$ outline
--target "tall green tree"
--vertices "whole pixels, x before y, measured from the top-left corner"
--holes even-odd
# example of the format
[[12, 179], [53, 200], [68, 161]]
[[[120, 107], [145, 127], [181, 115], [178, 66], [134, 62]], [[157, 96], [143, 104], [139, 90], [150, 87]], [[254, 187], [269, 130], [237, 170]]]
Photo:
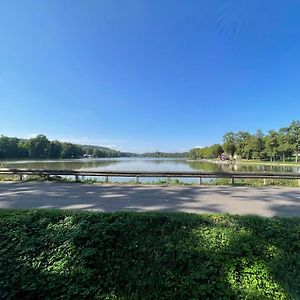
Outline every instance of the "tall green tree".
[[20, 147], [20, 139], [16, 138], [12, 138], [8, 137], [2, 135], [1, 137], [0, 135], [0, 158], [15, 158], [24, 157], [24, 156], [26, 153]]
[[209, 147], [207, 147], [207, 158], [218, 158], [223, 152], [224, 151], [221, 145], [219, 144], [215, 144]]
[[249, 132], [243, 131], [239, 131], [235, 134], [236, 148], [236, 152], [239, 157], [244, 158], [246, 157], [245, 152], [245, 148], [246, 140], [251, 137], [251, 134]]
[[255, 134], [255, 137], [257, 145], [256, 148], [253, 153], [253, 158], [265, 159], [264, 158], [264, 151], [265, 147], [264, 136], [263, 132], [261, 130], [257, 130]]
[[236, 151], [236, 147], [235, 134], [232, 132], [227, 132], [223, 137], [223, 144], [222, 146], [225, 152], [229, 154], [230, 154], [231, 158], [235, 158], [234, 157]]
[[77, 158], [82, 156], [83, 154], [83, 152], [81, 148], [77, 145], [70, 143], [63, 143], [62, 146], [62, 155], [61, 153], [62, 158]]
[[37, 137], [33, 138], [28, 141], [27, 146], [29, 158], [48, 158], [48, 151], [50, 143], [50, 142], [45, 135], [38, 135]]
[[289, 128], [286, 127], [284, 128], [279, 129], [278, 134], [278, 152], [283, 162], [285, 162], [286, 158], [291, 156], [293, 153], [293, 147], [291, 143], [290, 134], [289, 135], [290, 131]]
[[248, 159], [256, 158], [258, 157], [254, 157], [258, 151], [258, 141], [254, 135], [249, 135], [248, 138], [247, 136], [243, 142], [243, 148], [241, 152], [242, 153], [242, 157]]
[[278, 134], [276, 131], [272, 130], [270, 131], [269, 131], [267, 136], [265, 138], [265, 149], [266, 153], [269, 157], [271, 162], [276, 160], [276, 155], [278, 151]]
[[300, 151], [300, 121], [294, 121], [290, 124], [289, 129], [289, 131], [291, 143], [295, 154], [295, 161], [297, 164], [298, 160], [298, 156]]
[[51, 141], [48, 147], [48, 157], [53, 159], [60, 158], [62, 154], [62, 146], [60, 142], [58, 141]]

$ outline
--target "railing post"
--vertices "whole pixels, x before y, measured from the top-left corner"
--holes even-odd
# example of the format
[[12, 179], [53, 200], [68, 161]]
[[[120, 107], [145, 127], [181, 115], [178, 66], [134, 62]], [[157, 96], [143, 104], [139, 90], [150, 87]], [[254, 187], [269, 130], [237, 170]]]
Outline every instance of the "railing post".
[[184, 178], [188, 177], [194, 179], [195, 183], [201, 185], [211, 178], [226, 178], [229, 185], [231, 180], [231, 185], [235, 185], [235, 179], [239, 179], [237, 185], [243, 178], [256, 179], [262, 180], [261, 183], [264, 186], [271, 185], [271, 178], [280, 179], [292, 179], [294, 183], [300, 187], [300, 177], [298, 173], [259, 173], [244, 173], [234, 172], [227, 174], [223, 174], [219, 172], [177, 172], [179, 173], [171, 172], [131, 172], [133, 171], [124, 172], [108, 171], [110, 172], [92, 171], [72, 171], [56, 170], [54, 171], [46, 169], [42, 170], [42, 169], [0, 169], [0, 175], [3, 174], [13, 175], [16, 180], [24, 180], [31, 175], [37, 175], [45, 179], [50, 180], [55, 177], [57, 177], [53, 175], [67, 176], [72, 179], [73, 175], [76, 182], [80, 182], [80, 179], [84, 180], [87, 176], [91, 177], [93, 176], [102, 177], [105, 183], [109, 183], [109, 177], [125, 177], [125, 178], [129, 177], [137, 184], [141, 183], [140, 177], [144, 178], [160, 176], [167, 184], [172, 184], [172, 178]]

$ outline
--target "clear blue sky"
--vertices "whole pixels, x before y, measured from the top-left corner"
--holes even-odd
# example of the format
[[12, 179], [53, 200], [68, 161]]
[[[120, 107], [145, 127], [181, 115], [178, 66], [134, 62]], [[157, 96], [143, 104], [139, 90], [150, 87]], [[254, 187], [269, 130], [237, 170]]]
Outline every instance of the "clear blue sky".
[[203, 146], [222, 141], [223, 134], [228, 131], [246, 130], [252, 132], [259, 128], [265, 131], [286, 126], [294, 119], [300, 119], [300, 1], [258, 0], [211, 1], [105, 0], [82, 0], [20, 1], [0, 1], [0, 134], [22, 137], [42, 133], [53, 139], [110, 146], [123, 150], [140, 152], [157, 150], [168, 151], [181, 151], [197, 146]]

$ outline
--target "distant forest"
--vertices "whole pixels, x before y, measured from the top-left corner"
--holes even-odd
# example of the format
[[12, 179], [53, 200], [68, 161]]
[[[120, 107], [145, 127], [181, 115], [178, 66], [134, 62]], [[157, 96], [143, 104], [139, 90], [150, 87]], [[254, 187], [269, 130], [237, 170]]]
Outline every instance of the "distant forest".
[[147, 152], [149, 153], [145, 153], [141, 156], [145, 157], [156, 158], [184, 158], [188, 156], [188, 153], [186, 152], [176, 152], [172, 153], [162, 152]]
[[17, 158], [38, 159], [78, 158], [85, 156], [83, 155], [102, 158], [119, 157], [125, 157], [132, 156], [132, 153], [126, 153], [114, 150], [109, 148], [90, 145], [80, 145], [71, 143], [56, 141], [49, 141], [45, 135], [38, 135], [37, 137], [29, 139], [23, 139], [7, 137], [2, 135], [0, 138], [0, 159], [13, 159]]
[[22, 139], [0, 136], [0, 159], [24, 158], [35, 159], [43, 159], [47, 158], [51, 159], [64, 158], [78, 158], [88, 156], [99, 158], [128, 157], [137, 156], [141, 157], [164, 158], [212, 159], [217, 158], [223, 153], [227, 153], [231, 159], [255, 159], [275, 161], [278, 160], [284, 161], [289, 160], [294, 160], [298, 163], [298, 158], [300, 151], [300, 121], [294, 121], [287, 127], [283, 127], [276, 131], [272, 130], [265, 134], [259, 129], [254, 135], [246, 131], [230, 132], [226, 133], [223, 137], [223, 143], [201, 148], [192, 148], [189, 152], [175, 153], [156, 152], [150, 153], [138, 154], [122, 152], [104, 147], [88, 145], [81, 145], [57, 141], [49, 141], [45, 135], [40, 135], [31, 139]]

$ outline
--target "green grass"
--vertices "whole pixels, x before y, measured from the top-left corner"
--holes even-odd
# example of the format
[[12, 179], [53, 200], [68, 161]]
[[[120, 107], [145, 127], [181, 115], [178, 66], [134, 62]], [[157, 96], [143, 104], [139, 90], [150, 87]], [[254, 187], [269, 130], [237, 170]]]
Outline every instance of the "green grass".
[[0, 210], [0, 298], [9, 299], [300, 299], [300, 218], [266, 218], [246, 216], [214, 215], [197, 215], [181, 213], [100, 213], [45, 210]]
[[272, 166], [276, 165], [281, 166], [300, 166], [300, 162], [298, 160], [297, 164], [294, 159], [290, 160], [283, 161], [281, 160], [272, 161], [272, 162], [268, 160], [252, 159], [246, 160], [248, 159], [237, 159], [226, 161], [222, 161], [219, 159], [196, 159], [194, 160], [189, 160], [191, 161], [195, 161], [195, 162], [199, 161], [216, 163], [225, 164], [241, 164], [264, 165]]
[[296, 163], [295, 160], [290, 161], [286, 161], [284, 162], [280, 160], [276, 161], [271, 161], [251, 159], [249, 160], [243, 159], [234, 161], [235, 163], [248, 164], [253, 164], [266, 165], [270, 165], [287, 166], [300, 166], [300, 162]]
[[[276, 186], [295, 187], [299, 187], [299, 184], [297, 179], [267, 179], [266, 181], [266, 185], [269, 186]], [[253, 186], [260, 187], [265, 185], [264, 180], [262, 179], [234, 179], [234, 185], [239, 186]], [[220, 179], [212, 180], [207, 183], [210, 185], [231, 185], [231, 179], [229, 179], [223, 178], [225, 179]]]

